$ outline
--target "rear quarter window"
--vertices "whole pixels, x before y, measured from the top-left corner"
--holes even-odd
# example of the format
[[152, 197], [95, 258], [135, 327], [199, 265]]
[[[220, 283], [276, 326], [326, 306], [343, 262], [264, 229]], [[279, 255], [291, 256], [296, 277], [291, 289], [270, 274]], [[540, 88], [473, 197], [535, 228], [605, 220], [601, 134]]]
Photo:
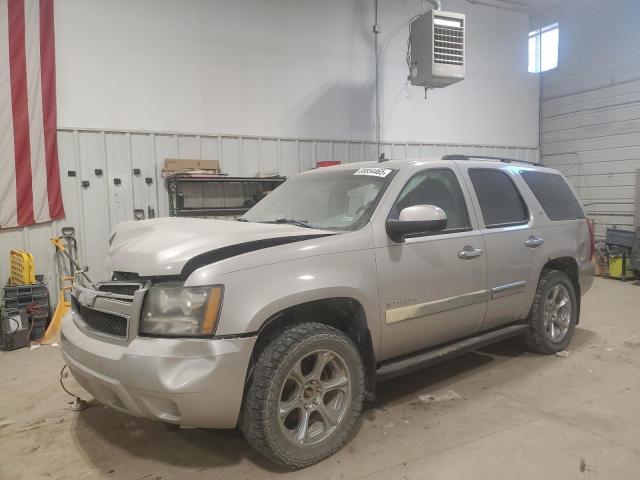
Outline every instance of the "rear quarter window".
[[552, 173], [533, 171], [521, 171], [520, 174], [527, 184], [541, 205], [548, 218], [553, 221], [584, 219], [585, 215], [580, 204], [571, 190], [566, 181], [561, 175]]
[[500, 170], [475, 168], [467, 170], [478, 199], [486, 228], [496, 228], [527, 223], [529, 217], [527, 208], [517, 188], [508, 174]]

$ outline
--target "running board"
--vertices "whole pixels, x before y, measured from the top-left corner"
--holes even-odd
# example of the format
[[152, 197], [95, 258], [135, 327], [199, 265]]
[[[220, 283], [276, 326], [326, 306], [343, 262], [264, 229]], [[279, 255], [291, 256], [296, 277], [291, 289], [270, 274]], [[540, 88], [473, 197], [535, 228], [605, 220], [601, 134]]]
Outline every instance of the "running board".
[[524, 333], [528, 329], [528, 324], [517, 324], [491, 331], [431, 350], [413, 355], [409, 357], [405, 356], [397, 360], [391, 360], [382, 364], [376, 373], [376, 381], [383, 381], [444, 361], [457, 356]]

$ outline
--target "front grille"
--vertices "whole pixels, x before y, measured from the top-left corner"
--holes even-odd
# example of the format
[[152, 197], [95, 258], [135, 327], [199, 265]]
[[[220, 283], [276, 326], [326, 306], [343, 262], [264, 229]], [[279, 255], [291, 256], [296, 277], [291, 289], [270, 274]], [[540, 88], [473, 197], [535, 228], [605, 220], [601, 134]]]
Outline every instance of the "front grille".
[[127, 319], [124, 317], [91, 309], [82, 305], [79, 305], [81, 318], [88, 326], [94, 330], [111, 335], [122, 337], [126, 337], [127, 329]]
[[436, 25], [434, 27], [434, 62], [444, 64], [463, 65], [464, 59], [464, 29], [460, 27]]
[[107, 292], [122, 295], [133, 296], [135, 292], [142, 287], [138, 284], [104, 284], [99, 286], [98, 290], [103, 292]]
[[141, 279], [137, 273], [115, 271], [112, 276], [112, 281], [137, 281]]

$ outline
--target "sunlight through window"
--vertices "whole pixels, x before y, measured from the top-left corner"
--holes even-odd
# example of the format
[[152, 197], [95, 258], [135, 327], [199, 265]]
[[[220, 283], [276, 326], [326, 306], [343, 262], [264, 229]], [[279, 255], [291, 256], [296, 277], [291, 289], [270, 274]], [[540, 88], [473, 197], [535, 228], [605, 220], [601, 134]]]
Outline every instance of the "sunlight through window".
[[547, 71], [556, 68], [558, 65], [559, 23], [555, 23], [529, 33], [529, 56], [528, 71], [532, 73], [537, 73]]

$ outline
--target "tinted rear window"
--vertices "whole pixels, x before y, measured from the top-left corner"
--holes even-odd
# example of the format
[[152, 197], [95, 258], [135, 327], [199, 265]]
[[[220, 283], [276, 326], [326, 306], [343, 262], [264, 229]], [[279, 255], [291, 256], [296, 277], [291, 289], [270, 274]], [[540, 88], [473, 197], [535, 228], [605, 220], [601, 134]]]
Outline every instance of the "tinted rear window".
[[499, 170], [489, 169], [469, 169], [469, 175], [478, 199], [486, 227], [491, 228], [526, 223], [528, 219], [528, 212], [519, 192], [510, 177], [505, 173]]
[[580, 219], [585, 218], [582, 208], [565, 180], [561, 175], [549, 173], [533, 171], [521, 171], [521, 175], [538, 200], [549, 219], [553, 221]]

